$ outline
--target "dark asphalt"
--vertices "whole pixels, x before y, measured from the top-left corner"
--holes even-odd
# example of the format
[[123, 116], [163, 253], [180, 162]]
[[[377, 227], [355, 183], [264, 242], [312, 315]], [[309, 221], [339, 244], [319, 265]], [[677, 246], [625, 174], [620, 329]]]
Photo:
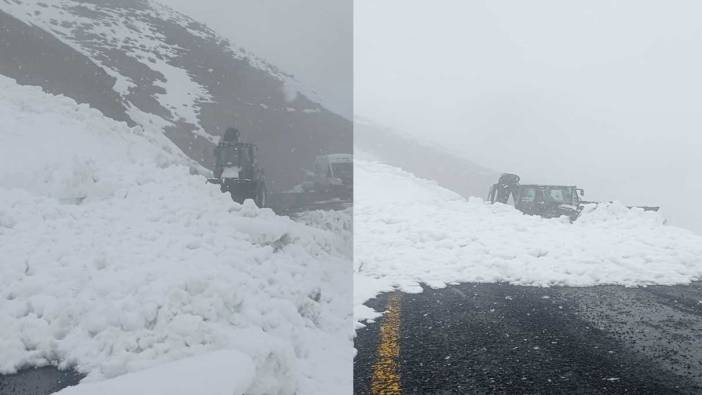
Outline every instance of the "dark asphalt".
[[50, 366], [46, 367], [27, 369], [16, 374], [4, 376], [0, 374], [0, 395], [47, 395], [58, 391], [66, 387], [78, 384], [84, 376], [74, 371], [69, 370], [65, 371], [61, 371], [54, 367]]
[[[503, 284], [462, 284], [438, 290], [427, 288], [420, 294], [401, 294], [399, 375], [404, 394], [460, 394], [483, 393], [538, 394], [548, 393], [653, 394], [702, 393], [702, 282], [689, 286], [630, 288], [611, 286], [576, 288], [556, 287], [548, 288], [526, 287]], [[373, 365], [376, 360], [381, 320], [357, 332], [356, 345], [358, 352], [354, 366], [354, 385], [356, 394], [370, 393]], [[367, 304], [384, 311], [388, 295], [382, 295]]]

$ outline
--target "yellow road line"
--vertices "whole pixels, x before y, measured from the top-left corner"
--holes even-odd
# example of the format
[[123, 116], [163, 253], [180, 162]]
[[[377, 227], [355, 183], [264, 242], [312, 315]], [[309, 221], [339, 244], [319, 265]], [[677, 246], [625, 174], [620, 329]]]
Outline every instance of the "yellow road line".
[[398, 395], [402, 394], [398, 364], [399, 357], [400, 315], [400, 301], [401, 297], [399, 291], [390, 295], [388, 303], [388, 308], [383, 320], [383, 323], [380, 329], [380, 337], [377, 360], [373, 367], [373, 373], [371, 385], [371, 394], [376, 395]]

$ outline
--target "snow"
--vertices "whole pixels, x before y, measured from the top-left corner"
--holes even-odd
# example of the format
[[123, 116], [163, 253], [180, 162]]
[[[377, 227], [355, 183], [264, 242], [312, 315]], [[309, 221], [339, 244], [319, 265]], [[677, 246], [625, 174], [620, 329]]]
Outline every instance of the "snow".
[[160, 72], [164, 77], [166, 81], [157, 81], [156, 85], [162, 87], [165, 93], [155, 95], [157, 99], [163, 107], [170, 110], [174, 119], [182, 120], [193, 125], [199, 125], [199, 108], [198, 103], [211, 100], [211, 98], [204, 87], [194, 82], [186, 70], [181, 68], [175, 67], [165, 62], [156, 59], [152, 64], [156, 70]]
[[[48, 4], [41, 0], [19, 0], [15, 2], [5, 2], [6, 11], [26, 23], [37, 26], [51, 33], [99, 65], [108, 74], [116, 80], [113, 89], [123, 97], [128, 104], [132, 89], [137, 86], [134, 81], [120, 72], [103, 52], [107, 49], [114, 48], [137, 64], [161, 74], [162, 79], [155, 81], [155, 85], [163, 89], [163, 93], [155, 94], [154, 98], [171, 113], [171, 118], [159, 121], [172, 127], [173, 122], [184, 121], [194, 126], [196, 134], [207, 138], [209, 134], [200, 128], [199, 118], [200, 104], [212, 100], [211, 96], [203, 86], [193, 80], [186, 70], [172, 65], [173, 61], [183, 49], [177, 46], [169, 44], [164, 35], [154, 27], [140, 20], [99, 5], [71, 0], [56, 0]], [[157, 3], [153, 3], [155, 8], [143, 10], [131, 10], [136, 14], [149, 17], [157, 17], [173, 20], [187, 27], [192, 21]], [[139, 108], [130, 105], [128, 109], [129, 116], [136, 120], [145, 116]], [[76, 37], [91, 34], [103, 41], [99, 46], [97, 42], [81, 40]], [[91, 15], [81, 17], [80, 12], [99, 12], [101, 17], [97, 19]], [[215, 37], [213, 32], [207, 30], [202, 32], [198, 36], [208, 35]], [[187, 29], [193, 33], [195, 29]]]
[[627, 286], [688, 283], [702, 278], [702, 238], [687, 230], [667, 225], [660, 214], [626, 207], [617, 202], [588, 208], [573, 225], [565, 218], [548, 219], [524, 215], [508, 205], [490, 205], [478, 198], [466, 199], [427, 180], [420, 179], [398, 168], [372, 161], [356, 160], [355, 164], [354, 257], [354, 314], [357, 321], [372, 319], [380, 314], [362, 304], [379, 293], [399, 289], [406, 292], [421, 292], [421, 282], [435, 288], [458, 282], [507, 282], [520, 285], [549, 286], [586, 286], [602, 284], [619, 284]]
[[[191, 162], [157, 129], [130, 128], [66, 97], [48, 95], [35, 87], [20, 86], [10, 79], [0, 76], [0, 257], [0, 374], [15, 372], [22, 367], [56, 364], [88, 374], [76, 390], [129, 393], [134, 383], [162, 381], [161, 377], [193, 369], [192, 377], [182, 377], [183, 388], [206, 380], [223, 393], [272, 394], [351, 392], [350, 372], [352, 363], [351, 248], [349, 234], [333, 231], [350, 222], [350, 212], [321, 215], [309, 214], [301, 221], [278, 216], [268, 209], [257, 209], [250, 200], [239, 206], [193, 171]], [[170, 387], [154, 387], [154, 393], [167, 392]], [[214, 388], [200, 387], [206, 393], [217, 393]]]
[[227, 350], [214, 352], [177, 361], [134, 373], [127, 374], [108, 380], [71, 387], [59, 391], [56, 395], [91, 395], [95, 394], [108, 395], [139, 394], [162, 395], [189, 395], [199, 393], [215, 395], [237, 395], [244, 394], [254, 377], [253, 363], [247, 355], [239, 352]]

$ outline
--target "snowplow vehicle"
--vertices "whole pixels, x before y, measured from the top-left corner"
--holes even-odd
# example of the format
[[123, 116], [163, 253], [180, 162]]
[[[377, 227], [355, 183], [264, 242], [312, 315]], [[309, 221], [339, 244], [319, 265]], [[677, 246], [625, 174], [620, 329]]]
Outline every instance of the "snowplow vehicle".
[[[563, 216], [569, 217], [572, 222], [578, 218], [586, 204], [599, 204], [596, 202], [583, 200], [584, 190], [575, 186], [557, 185], [521, 184], [519, 176], [512, 174], [503, 174], [498, 181], [490, 189], [488, 200], [491, 203], [513, 204], [516, 209], [527, 215], [536, 215], [546, 218], [555, 218]], [[650, 206], [634, 206], [647, 211], [658, 211], [660, 207]]]
[[252, 199], [258, 207], [267, 207], [267, 191], [262, 169], [256, 164], [256, 146], [248, 143], [231, 142], [233, 143], [220, 143], [215, 152], [215, 164], [214, 177], [207, 179], [209, 183], [218, 184], [222, 193], [229, 193], [234, 201], [241, 204], [247, 199]]
[[277, 212], [283, 214], [313, 210], [341, 210], [351, 206], [353, 198], [353, 156], [349, 154], [328, 154], [315, 157], [312, 171], [306, 171], [304, 179], [302, 183], [289, 191], [276, 194], [271, 196], [271, 207]]
[[547, 218], [556, 218], [564, 215], [569, 217], [573, 221], [578, 217], [582, 208], [580, 196], [584, 192], [574, 186], [548, 185], [540, 185], [530, 184], [528, 185], [520, 185], [517, 192], [518, 196], [515, 204], [515, 208], [524, 213], [530, 215], [538, 215]]

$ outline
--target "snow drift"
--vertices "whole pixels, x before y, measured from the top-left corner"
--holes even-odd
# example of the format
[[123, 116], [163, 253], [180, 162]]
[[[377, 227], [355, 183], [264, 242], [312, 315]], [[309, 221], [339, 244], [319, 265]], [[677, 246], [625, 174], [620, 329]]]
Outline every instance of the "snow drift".
[[[309, 214], [303, 224], [250, 204], [238, 205], [194, 174], [186, 157], [158, 130], [132, 129], [66, 97], [46, 95], [39, 88], [19, 86], [12, 80], [0, 76], [0, 321], [0, 373], [12, 373], [23, 367], [56, 363], [88, 374], [84, 382], [94, 382], [136, 372], [116, 384], [143, 382], [146, 373], [154, 372], [150, 393], [163, 393], [160, 365], [188, 357], [188, 367], [240, 378], [234, 387], [222, 388], [226, 393], [271, 394], [350, 392], [352, 354], [351, 305], [350, 237], [333, 232], [344, 219]], [[222, 359], [224, 354], [237, 356], [226, 363], [229, 372], [206, 364]], [[200, 382], [212, 376], [192, 374], [188, 379]], [[209, 359], [206, 355], [219, 351], [228, 352]], [[231, 380], [222, 378], [221, 385], [232, 385]]]
[[149, 395], [190, 395], [200, 393], [211, 395], [221, 395], [244, 394], [248, 386], [254, 380], [254, 373], [250, 358], [245, 354], [230, 350], [213, 352], [179, 360], [143, 370], [102, 381], [88, 383], [66, 388], [56, 393], [58, 395], [109, 395], [144, 394], [147, 390]]
[[490, 205], [477, 198], [465, 199], [453, 192], [394, 167], [375, 162], [357, 161], [355, 165], [356, 183], [354, 271], [355, 315], [357, 320], [373, 318], [378, 314], [362, 304], [379, 293], [397, 288], [407, 292], [421, 292], [420, 282], [436, 288], [457, 282], [508, 282], [521, 285], [552, 286], [558, 285], [583, 286], [602, 284], [619, 284], [628, 286], [685, 283], [702, 278], [702, 238], [684, 229], [664, 225], [664, 220], [659, 214], [638, 209], [629, 209], [617, 202], [587, 209], [574, 225], [566, 219], [547, 219], [524, 215], [510, 206], [500, 204]]

